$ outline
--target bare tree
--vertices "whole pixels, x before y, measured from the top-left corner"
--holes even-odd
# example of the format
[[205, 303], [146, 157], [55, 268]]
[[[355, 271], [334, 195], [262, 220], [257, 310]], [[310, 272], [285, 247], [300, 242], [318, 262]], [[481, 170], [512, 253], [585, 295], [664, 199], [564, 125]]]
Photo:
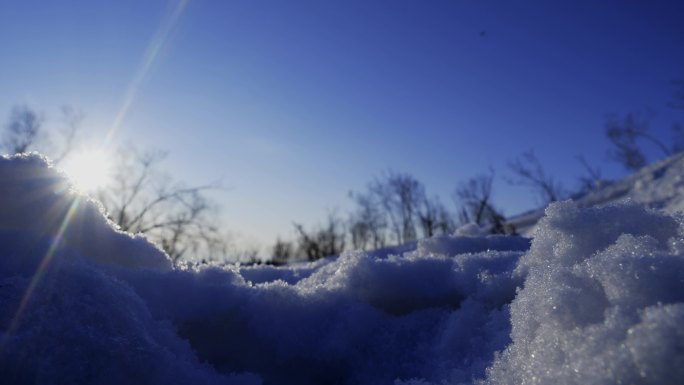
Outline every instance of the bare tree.
[[462, 221], [466, 223], [474, 223], [480, 225], [484, 224], [487, 212], [490, 208], [490, 204], [494, 173], [490, 172], [491, 174], [476, 176], [461, 184], [456, 190], [454, 196], [456, 201], [461, 203], [463, 208], [462, 213]]
[[638, 140], [644, 140], [649, 142], [656, 146], [666, 157], [672, 154], [671, 150], [661, 141], [650, 133], [650, 128], [649, 119], [641, 117], [639, 114], [629, 113], [623, 118], [613, 115], [608, 117], [605, 124], [605, 134], [614, 147], [614, 149], [608, 153], [609, 158], [621, 164], [629, 170], [634, 171], [646, 165], [646, 158], [642, 150], [638, 145]]
[[72, 151], [84, 116], [82, 112], [70, 106], [62, 106], [61, 108], [63, 127], [60, 133], [61, 142], [58, 147], [58, 148], [53, 156], [53, 162], [57, 164], [61, 163]]
[[453, 231], [454, 227], [455, 227], [451, 215], [446, 208], [441, 202], [437, 196], [430, 198], [424, 197], [418, 214], [423, 237], [431, 237], [440, 234], [447, 234]]
[[24, 153], [34, 149], [35, 145], [42, 133], [43, 118], [41, 114], [26, 105], [13, 107], [9, 122], [6, 127], [5, 137], [2, 144], [5, 151], [12, 154], [19, 153]]
[[338, 255], [344, 250], [345, 244], [345, 232], [341, 221], [335, 213], [330, 213], [327, 219], [327, 223], [323, 226], [311, 232], [307, 232], [301, 224], [294, 223], [295, 230], [298, 234], [298, 253], [309, 261], [314, 261], [329, 256]]
[[513, 161], [508, 162], [508, 166], [515, 176], [513, 179], [508, 179], [509, 183], [527, 186], [537, 192], [545, 204], [556, 201], [564, 195], [563, 189], [561, 184], [557, 182], [554, 178], [546, 173], [541, 163], [531, 149]]
[[381, 207], [389, 219], [390, 228], [393, 234], [395, 241], [401, 244], [417, 239], [416, 223], [420, 203], [424, 201], [425, 193], [422, 183], [409, 174], [401, 173], [388, 172], [380, 178], [375, 179], [369, 186], [369, 191], [377, 197]]
[[375, 249], [386, 246], [388, 239], [397, 244], [402, 244], [417, 239], [420, 230], [422, 237], [429, 237], [437, 234], [450, 232], [454, 227], [452, 216], [437, 197], [428, 198], [422, 183], [409, 174], [389, 171], [376, 178], [368, 184], [366, 193], [350, 193], [350, 197], [355, 201], [357, 208], [350, 217], [349, 223], [352, 245], [358, 249], [365, 249], [370, 247]]
[[385, 235], [387, 224], [383, 214], [380, 210], [376, 197], [370, 193], [356, 193], [350, 192], [349, 196], [356, 204], [356, 210], [350, 215], [349, 222], [349, 230], [351, 237], [351, 241], [354, 248], [365, 250], [369, 247], [375, 249], [386, 246], [386, 237]]
[[272, 257], [269, 263], [276, 266], [284, 265], [290, 260], [294, 258], [294, 247], [292, 243], [287, 241], [283, 241], [278, 237], [272, 249]]
[[[166, 251], [173, 260], [177, 261], [189, 251], [201, 252], [204, 259], [213, 259], [226, 253], [226, 241], [218, 225], [215, 206], [205, 195], [208, 190], [217, 188], [216, 184], [189, 186], [174, 181], [166, 174], [159, 170], [159, 165], [166, 155], [162, 152], [140, 152], [129, 146], [118, 151], [110, 182], [96, 193], [112, 221], [125, 231], [145, 234]], [[20, 153], [32, 150], [39, 150], [52, 156], [53, 163], [57, 164], [72, 153], [83, 117], [82, 113], [70, 107], [62, 107], [63, 128], [51, 136], [43, 129], [43, 115], [26, 105], [13, 108], [2, 145], [7, 152]]]
[[586, 173], [586, 175], [579, 177], [580, 187], [580, 191], [585, 192], [593, 191], [601, 186], [604, 182], [601, 174], [601, 170], [596, 167], [592, 167], [587, 161], [583, 155], [579, 155], [575, 157], [582, 165]]
[[357, 250], [366, 250], [371, 243], [371, 233], [372, 229], [370, 224], [362, 219], [358, 218], [352, 216], [349, 221], [349, 230], [351, 238], [352, 247]]
[[494, 171], [490, 169], [490, 173], [476, 176], [463, 183], [455, 190], [454, 197], [455, 201], [461, 205], [461, 221], [464, 223], [474, 223], [481, 226], [488, 225], [491, 233], [515, 233], [515, 230], [510, 226], [506, 225], [504, 216], [499, 213], [492, 203], [492, 196], [494, 176]]
[[[628, 113], [623, 117], [614, 114], [607, 117], [603, 130], [613, 147], [608, 153], [609, 159], [621, 163], [628, 171], [636, 171], [647, 164], [647, 158], [643, 150], [640, 146], [640, 142], [648, 142], [658, 149], [666, 157], [684, 150], [684, 130], [680, 122], [675, 122], [672, 126], [672, 140], [668, 142], [662, 140], [650, 132], [650, 122], [654, 114], [652, 110], [648, 110], [645, 117], [638, 113]], [[671, 81], [674, 90], [670, 100], [666, 105], [675, 109], [684, 109], [684, 78]]]
[[203, 194], [208, 190], [217, 188], [216, 184], [189, 187], [174, 181], [166, 174], [159, 171], [159, 164], [167, 155], [162, 152], [140, 152], [133, 148], [127, 148], [118, 152], [119, 158], [112, 176], [112, 182], [100, 190], [97, 195], [108, 213], [109, 218], [124, 231], [143, 234], [156, 243], [176, 262], [188, 252], [203, 253], [205, 258], [212, 259], [215, 255], [225, 251], [225, 243], [214, 215], [216, 211], [214, 206]]
[[47, 131], [44, 127], [45, 120], [42, 114], [27, 105], [14, 107], [7, 125], [2, 146], [7, 153], [23, 153], [34, 150], [38, 150], [50, 156], [53, 164], [58, 164], [72, 152], [74, 143], [77, 136], [83, 114], [68, 106], [63, 106], [61, 110], [63, 127], [55, 133]]

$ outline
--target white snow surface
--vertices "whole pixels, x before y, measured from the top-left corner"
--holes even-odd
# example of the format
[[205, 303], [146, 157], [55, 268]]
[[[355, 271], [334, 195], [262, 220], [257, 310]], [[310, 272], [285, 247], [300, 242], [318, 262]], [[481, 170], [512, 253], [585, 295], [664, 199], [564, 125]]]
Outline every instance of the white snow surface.
[[422, 240], [413, 245], [367, 253], [353, 252], [313, 263], [281, 267], [174, 267], [165, 254], [141, 237], [118, 232], [105, 218], [99, 204], [69, 190], [69, 184], [37, 154], [0, 158], [0, 383], [17, 384], [457, 384], [669, 384], [684, 383], [684, 218], [631, 203], [584, 209], [569, 201], [549, 205], [532, 238], [479, 235], [469, 230], [456, 235]]

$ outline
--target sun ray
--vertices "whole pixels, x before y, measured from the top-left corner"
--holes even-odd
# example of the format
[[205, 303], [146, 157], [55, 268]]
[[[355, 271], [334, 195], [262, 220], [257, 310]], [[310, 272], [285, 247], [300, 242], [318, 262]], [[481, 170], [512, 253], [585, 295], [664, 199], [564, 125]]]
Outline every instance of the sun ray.
[[105, 144], [110, 143], [126, 116], [137, 95], [142, 84], [147, 77], [162, 50], [167, 44], [170, 36], [189, 0], [180, 0], [175, 5], [170, 13], [165, 16], [149, 44], [146, 50], [141, 64], [129, 85], [123, 101], [112, 124], [106, 134], [104, 140]]
[[80, 203], [80, 197], [75, 197], [72, 201], [56, 234], [42, 259], [40, 264], [36, 270], [23, 296], [6, 332], [2, 341], [0, 341], [0, 352], [2, 352], [8, 339], [16, 330], [30, 300], [37, 286], [45, 274], [57, 250], [63, 241], [63, 237], [73, 217], [77, 210]]

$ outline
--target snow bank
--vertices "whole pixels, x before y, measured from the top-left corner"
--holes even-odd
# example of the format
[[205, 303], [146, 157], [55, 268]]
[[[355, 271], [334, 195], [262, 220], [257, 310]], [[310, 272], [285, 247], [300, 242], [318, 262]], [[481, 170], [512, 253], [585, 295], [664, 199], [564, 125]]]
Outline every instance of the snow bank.
[[276, 268], [269, 266], [246, 268], [209, 266], [181, 269], [172, 267], [166, 256], [143, 238], [118, 232], [106, 221], [97, 204], [69, 191], [66, 181], [37, 156], [0, 158], [0, 375], [3, 383], [325, 384], [560, 383], [677, 383], [684, 379], [684, 248], [682, 219], [627, 205], [583, 210], [564, 202], [550, 207], [532, 242], [519, 237], [479, 236], [471, 231], [419, 241], [414, 245], [368, 253], [355, 252], [315, 263]]
[[526, 277], [524, 286], [511, 305], [512, 343], [488, 370], [489, 382], [495, 384], [671, 384], [684, 382], [684, 252], [682, 221], [635, 205], [627, 205], [581, 210], [570, 202], [550, 205], [537, 230], [531, 249], [521, 260], [516, 270], [517, 275]]

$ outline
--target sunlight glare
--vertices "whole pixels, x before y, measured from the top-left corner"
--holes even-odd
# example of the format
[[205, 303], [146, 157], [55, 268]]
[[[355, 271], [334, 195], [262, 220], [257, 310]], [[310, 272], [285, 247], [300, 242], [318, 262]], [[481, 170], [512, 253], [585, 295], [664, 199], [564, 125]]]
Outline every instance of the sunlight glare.
[[73, 184], [75, 188], [83, 192], [92, 192], [101, 187], [107, 182], [110, 169], [110, 160], [105, 151], [101, 150], [87, 150], [76, 154], [67, 161], [63, 169]]

